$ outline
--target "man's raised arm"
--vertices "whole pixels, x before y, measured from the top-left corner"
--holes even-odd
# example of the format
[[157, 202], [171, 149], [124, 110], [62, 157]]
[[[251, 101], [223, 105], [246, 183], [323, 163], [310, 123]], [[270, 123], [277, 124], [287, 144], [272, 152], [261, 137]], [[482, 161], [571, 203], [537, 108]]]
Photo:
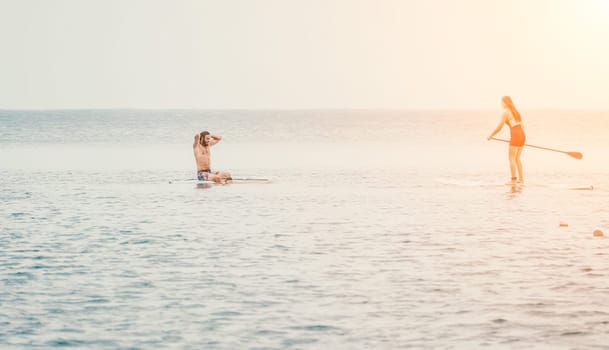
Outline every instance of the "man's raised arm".
[[200, 143], [200, 134], [197, 133], [194, 137], [193, 149], [194, 148], [196, 148]]
[[210, 146], [216, 144], [222, 140], [222, 136], [218, 135], [210, 135], [211, 137]]

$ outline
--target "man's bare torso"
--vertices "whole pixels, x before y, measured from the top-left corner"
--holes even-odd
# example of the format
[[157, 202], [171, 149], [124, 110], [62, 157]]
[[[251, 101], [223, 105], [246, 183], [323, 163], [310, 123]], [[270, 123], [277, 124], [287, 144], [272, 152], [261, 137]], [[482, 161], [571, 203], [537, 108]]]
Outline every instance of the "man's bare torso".
[[211, 169], [210, 158], [210, 146], [205, 147], [200, 144], [193, 148], [194, 154], [195, 159], [197, 167], [197, 171], [203, 170], [207, 170]]
[[193, 151], [197, 167], [197, 171], [205, 170], [209, 171], [211, 168], [210, 151], [211, 147], [219, 142], [223, 138], [218, 135], [212, 135], [206, 132], [199, 134], [195, 135], [194, 140], [193, 147]]

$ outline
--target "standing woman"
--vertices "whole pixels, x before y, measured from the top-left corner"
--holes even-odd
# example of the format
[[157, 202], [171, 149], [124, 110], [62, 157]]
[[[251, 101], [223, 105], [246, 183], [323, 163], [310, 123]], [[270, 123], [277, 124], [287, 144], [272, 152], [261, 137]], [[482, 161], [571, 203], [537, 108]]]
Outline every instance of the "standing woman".
[[[524, 132], [523, 125], [520, 113], [517, 110], [512, 100], [509, 96], [504, 96], [502, 99], [502, 105], [504, 109], [500, 123], [492, 133], [488, 136], [487, 140], [489, 140], [501, 130], [505, 123], [510, 129], [509, 156], [511, 179], [510, 183], [514, 184], [517, 183], [523, 184], [524, 182], [522, 164], [520, 158], [526, 137]], [[518, 179], [516, 176], [516, 169], [518, 173]]]

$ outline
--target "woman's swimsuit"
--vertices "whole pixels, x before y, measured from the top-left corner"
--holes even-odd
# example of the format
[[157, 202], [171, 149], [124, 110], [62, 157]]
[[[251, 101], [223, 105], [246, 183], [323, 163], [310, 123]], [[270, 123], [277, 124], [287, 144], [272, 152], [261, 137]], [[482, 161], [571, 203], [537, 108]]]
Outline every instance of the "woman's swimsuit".
[[522, 147], [525, 144], [526, 138], [522, 125], [521, 121], [516, 121], [514, 117], [510, 116], [506, 123], [510, 128], [510, 146]]

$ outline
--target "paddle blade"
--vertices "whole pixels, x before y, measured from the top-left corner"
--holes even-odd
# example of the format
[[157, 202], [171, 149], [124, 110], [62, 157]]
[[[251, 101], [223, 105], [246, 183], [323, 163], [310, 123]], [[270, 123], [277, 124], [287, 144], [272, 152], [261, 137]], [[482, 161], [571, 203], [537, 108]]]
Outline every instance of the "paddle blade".
[[566, 152], [568, 155], [576, 159], [581, 159], [583, 158], [583, 154], [579, 152]]

